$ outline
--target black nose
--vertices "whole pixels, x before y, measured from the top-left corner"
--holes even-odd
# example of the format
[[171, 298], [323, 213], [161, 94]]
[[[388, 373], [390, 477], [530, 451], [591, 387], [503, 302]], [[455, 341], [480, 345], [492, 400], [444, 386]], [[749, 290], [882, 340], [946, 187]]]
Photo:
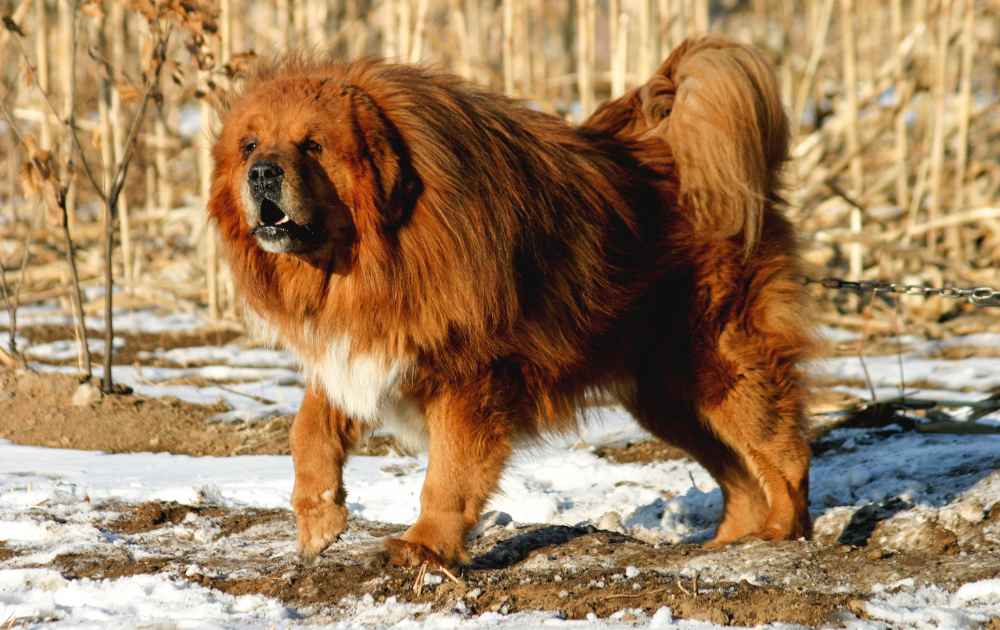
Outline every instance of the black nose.
[[284, 170], [275, 162], [268, 160], [261, 160], [252, 165], [249, 170], [248, 176], [250, 185], [253, 192], [257, 194], [275, 194], [279, 192]]

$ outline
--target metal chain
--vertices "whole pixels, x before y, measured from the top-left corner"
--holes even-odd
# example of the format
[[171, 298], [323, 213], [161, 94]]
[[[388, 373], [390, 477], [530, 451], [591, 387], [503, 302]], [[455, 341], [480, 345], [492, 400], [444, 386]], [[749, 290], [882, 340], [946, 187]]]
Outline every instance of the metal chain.
[[975, 306], [1000, 307], [1000, 290], [989, 287], [964, 288], [950, 287], [939, 288], [905, 284], [878, 280], [852, 281], [839, 278], [827, 277], [819, 279], [804, 276], [803, 283], [807, 285], [820, 285], [827, 289], [840, 290], [848, 290], [860, 293], [907, 295], [919, 295], [924, 297], [939, 296], [948, 298], [966, 300]]

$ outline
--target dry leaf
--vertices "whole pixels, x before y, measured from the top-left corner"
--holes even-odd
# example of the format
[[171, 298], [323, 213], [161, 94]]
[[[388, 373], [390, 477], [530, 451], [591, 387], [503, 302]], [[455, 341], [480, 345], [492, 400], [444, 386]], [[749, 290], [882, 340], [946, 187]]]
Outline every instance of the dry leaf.
[[26, 87], [30, 87], [34, 85], [36, 81], [35, 71], [34, 67], [25, 61], [22, 61], [22, 70], [24, 82]]
[[141, 90], [140, 90], [127, 81], [121, 81], [115, 84], [115, 88], [122, 102], [127, 104], [134, 102], [140, 98], [142, 94]]
[[257, 60], [257, 54], [252, 50], [235, 54], [231, 58], [229, 62], [224, 68], [226, 75], [230, 78], [234, 78], [246, 75], [248, 71]]
[[105, 15], [102, 4], [99, 0], [87, 0], [81, 4], [79, 8], [81, 13], [95, 19], [103, 19]]
[[130, 8], [144, 16], [148, 22], [152, 23], [156, 21], [159, 17], [157, 9], [154, 3], [150, 0], [129, 0], [128, 5]]
[[10, 15], [4, 15], [2, 19], [4, 27], [6, 30], [15, 34], [22, 38], [25, 37], [25, 33], [23, 31]]
[[51, 151], [40, 148], [32, 136], [25, 136], [24, 143], [28, 159], [22, 164], [19, 176], [21, 186], [26, 196], [32, 196], [44, 192], [48, 183], [54, 183], [56, 178], [56, 165]]

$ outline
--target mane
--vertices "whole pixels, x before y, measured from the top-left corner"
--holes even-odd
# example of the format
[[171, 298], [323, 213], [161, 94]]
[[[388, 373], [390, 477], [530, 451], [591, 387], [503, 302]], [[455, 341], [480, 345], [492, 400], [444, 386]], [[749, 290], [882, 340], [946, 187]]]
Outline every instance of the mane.
[[362, 234], [356, 269], [333, 289], [340, 312], [378, 312], [382, 327], [370, 317], [342, 317], [343, 321], [367, 320], [368, 336], [404, 332], [408, 338], [397, 343], [417, 347], [417, 352], [445, 356], [456, 344], [480, 349], [470, 367], [485, 356], [504, 356], [512, 353], [537, 355], [541, 364], [563, 365], [584, 360], [584, 336], [602, 328], [601, 321], [615, 315], [630, 298], [628, 288], [615, 280], [631, 255], [626, 244], [635, 242], [649, 216], [635, 216], [635, 189], [652, 178], [621, 141], [607, 133], [572, 128], [561, 119], [532, 110], [508, 98], [486, 92], [452, 75], [423, 67], [393, 64], [372, 58], [346, 63], [320, 56], [295, 53], [260, 64], [226, 100], [223, 117], [240, 101], [268, 84], [316, 79], [375, 110], [398, 138], [421, 188], [409, 218], [397, 229], [382, 230], [381, 235]]

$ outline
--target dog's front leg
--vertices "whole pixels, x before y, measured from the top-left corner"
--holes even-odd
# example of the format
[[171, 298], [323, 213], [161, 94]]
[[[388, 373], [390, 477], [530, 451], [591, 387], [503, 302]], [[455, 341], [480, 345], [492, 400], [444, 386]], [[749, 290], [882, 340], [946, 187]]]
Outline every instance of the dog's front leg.
[[444, 566], [466, 563], [465, 536], [478, 521], [483, 506], [495, 489], [504, 465], [511, 451], [509, 421], [501, 415], [493, 416], [484, 412], [468, 398], [449, 393], [430, 404], [425, 411], [429, 433], [429, 463], [421, 495], [421, 510], [417, 521], [400, 537], [387, 540], [386, 547], [391, 563], [404, 566], [417, 566], [427, 562]]
[[309, 384], [302, 404], [291, 428], [290, 443], [295, 472], [292, 504], [297, 520], [299, 554], [306, 559], [312, 559], [338, 538], [345, 529], [347, 520], [346, 497], [342, 482], [342, 469], [349, 449], [357, 438], [358, 428], [355, 422], [330, 404], [325, 394], [319, 386]]

